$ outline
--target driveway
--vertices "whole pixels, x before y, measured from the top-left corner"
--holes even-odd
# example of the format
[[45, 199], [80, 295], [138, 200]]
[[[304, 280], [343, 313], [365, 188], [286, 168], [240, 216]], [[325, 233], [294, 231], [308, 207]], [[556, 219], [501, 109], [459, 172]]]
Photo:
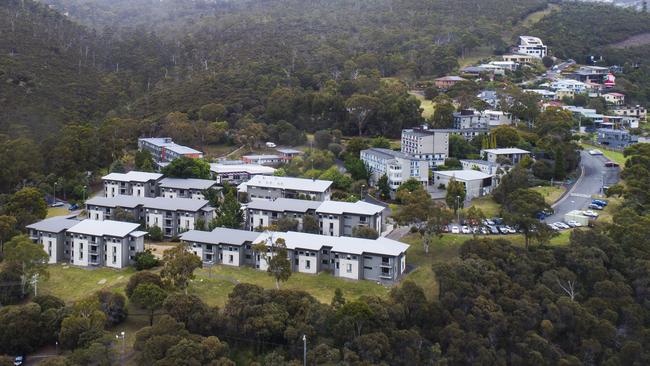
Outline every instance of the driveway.
[[547, 224], [564, 220], [564, 215], [573, 210], [584, 210], [591, 202], [593, 195], [602, 193], [602, 187], [612, 185], [618, 182], [620, 170], [619, 168], [606, 168], [604, 163], [610, 160], [602, 155], [590, 155], [587, 150], [581, 152], [581, 163], [582, 175], [570, 189], [568, 193], [560, 200], [553, 205], [555, 214], [546, 218]]

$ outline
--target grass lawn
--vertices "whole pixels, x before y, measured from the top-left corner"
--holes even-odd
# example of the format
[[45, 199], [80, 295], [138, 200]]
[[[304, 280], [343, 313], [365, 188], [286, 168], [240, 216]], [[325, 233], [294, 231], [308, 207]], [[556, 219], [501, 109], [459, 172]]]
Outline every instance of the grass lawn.
[[551, 205], [557, 201], [566, 190], [564, 187], [550, 186], [539, 186], [531, 189], [541, 194], [545, 199], [546, 203]]
[[[197, 275], [190, 288], [190, 292], [200, 297], [210, 305], [216, 305], [223, 306], [227, 300], [228, 295], [237, 283], [252, 283], [270, 289], [275, 287], [275, 280], [265, 272], [247, 267], [233, 267], [218, 265], [213, 266], [211, 270], [206, 268], [196, 271]], [[281, 284], [281, 288], [286, 289], [302, 290], [307, 292], [323, 303], [329, 303], [334, 294], [335, 288], [340, 288], [347, 299], [354, 299], [364, 295], [387, 296], [389, 288], [371, 281], [356, 281], [337, 278], [325, 273], [313, 275], [298, 273], [293, 273], [288, 281]]]
[[[609, 204], [601, 211], [594, 211], [600, 214], [596, 222], [600, 222], [611, 223], [613, 219], [613, 215], [623, 202], [623, 198], [612, 197], [603, 199], [607, 200]], [[597, 196], [597, 198], [602, 199], [602, 196]]]
[[606, 157], [610, 160], [618, 164], [623, 168], [627, 159], [622, 152], [608, 150], [600, 146], [582, 142], [581, 145], [584, 149], [588, 150], [595, 149], [600, 150], [603, 154]]
[[131, 275], [135, 273], [134, 268], [129, 268], [121, 270], [105, 268], [106, 267], [88, 269], [60, 264], [48, 266], [50, 277], [47, 281], [43, 281], [39, 283], [39, 289], [41, 292], [51, 294], [61, 298], [67, 302], [72, 302], [83, 298], [101, 289], [113, 289], [122, 292]]
[[48, 207], [47, 214], [47, 218], [58, 216], [62, 216], [65, 215], [70, 214], [70, 211], [65, 207]]
[[422, 117], [426, 119], [428, 119], [432, 116], [433, 116], [435, 109], [435, 105], [432, 101], [428, 100], [427, 100], [421, 95], [414, 93], [408, 93], [415, 97], [421, 102], [420, 107], [423, 111], [422, 112]]
[[480, 209], [484, 213], [486, 217], [494, 217], [499, 215], [500, 205], [492, 199], [492, 196], [484, 196], [477, 198], [473, 199], [470, 204], [467, 208], [473, 206]]

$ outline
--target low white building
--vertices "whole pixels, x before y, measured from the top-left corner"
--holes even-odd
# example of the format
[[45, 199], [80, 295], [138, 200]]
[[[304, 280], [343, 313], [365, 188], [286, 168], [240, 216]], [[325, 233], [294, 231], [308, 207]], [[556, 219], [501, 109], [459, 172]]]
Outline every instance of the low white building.
[[468, 200], [490, 194], [494, 186], [493, 176], [477, 170], [452, 170], [450, 171], [438, 171], [434, 172], [433, 183], [435, 187], [444, 188], [448, 186], [450, 180], [454, 179], [458, 182], [462, 182], [465, 187], [466, 195], [465, 199]]
[[371, 171], [372, 175], [370, 180], [371, 184], [375, 185], [383, 175], [387, 176], [389, 185], [392, 191], [396, 191], [401, 184], [412, 178], [425, 185], [428, 183], [429, 169], [429, 164], [426, 160], [413, 157], [401, 152], [380, 148], [372, 148], [360, 151], [360, 158]]
[[480, 151], [480, 155], [485, 158], [488, 162], [499, 163], [505, 160], [509, 161], [512, 165], [516, 164], [520, 161], [526, 156], [531, 156], [530, 152], [522, 149], [516, 148], [498, 148], [496, 149], [484, 149]]
[[205, 199], [203, 192], [204, 191], [211, 188], [216, 188], [217, 182], [212, 180], [188, 178], [189, 179], [175, 178], [163, 178], [158, 184], [161, 197], [168, 198], [181, 198], [198, 199], [202, 200]]
[[113, 197], [119, 195], [124, 195], [138, 197], [157, 197], [156, 185], [163, 176], [162, 174], [136, 171], [131, 171], [127, 173], [111, 173], [102, 177], [104, 188], [104, 197]]
[[[374, 240], [348, 237], [337, 237], [295, 232], [268, 232], [260, 233], [242, 230], [216, 228], [212, 232], [192, 231], [181, 234], [181, 240], [189, 244], [191, 250], [205, 262], [235, 266], [248, 266], [261, 270], [266, 270], [268, 266], [262, 253], [253, 252], [253, 245], [263, 243], [268, 247], [280, 239], [284, 239], [287, 250], [287, 254], [292, 266], [292, 271], [310, 274], [315, 274], [329, 270], [334, 276], [357, 280], [363, 279], [388, 283], [394, 283], [400, 279], [406, 268], [406, 251], [410, 245], [382, 237]], [[269, 248], [266, 253], [271, 256]]]
[[68, 262], [73, 265], [88, 267], [93, 266], [103, 266], [115, 268], [122, 268], [131, 264], [135, 258], [135, 254], [144, 251], [144, 238], [147, 233], [138, 229], [140, 224], [108, 220], [101, 221], [88, 219], [81, 221], [66, 217], [46, 219], [28, 226], [31, 239], [38, 243], [43, 244], [49, 256], [49, 263]]

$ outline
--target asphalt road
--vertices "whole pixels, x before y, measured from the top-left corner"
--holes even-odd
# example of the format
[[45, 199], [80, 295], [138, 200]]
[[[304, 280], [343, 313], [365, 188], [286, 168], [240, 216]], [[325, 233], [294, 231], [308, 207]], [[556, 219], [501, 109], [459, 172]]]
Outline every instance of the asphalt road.
[[619, 168], [609, 168], [605, 167], [605, 163], [609, 160], [602, 155], [590, 155], [586, 149], [585, 151], [581, 151], [581, 167], [583, 170], [581, 177], [576, 182], [565, 196], [553, 206], [555, 214], [546, 218], [546, 223], [551, 223], [560, 221], [564, 221], [564, 215], [573, 210], [584, 210], [591, 203], [592, 195], [602, 193], [602, 185], [609, 186], [618, 182], [620, 170]]

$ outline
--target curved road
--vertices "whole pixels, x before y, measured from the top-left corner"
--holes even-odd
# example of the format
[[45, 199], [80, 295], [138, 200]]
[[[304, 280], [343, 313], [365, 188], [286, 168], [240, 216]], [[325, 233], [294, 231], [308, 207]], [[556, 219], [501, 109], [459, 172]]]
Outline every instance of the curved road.
[[573, 210], [585, 210], [591, 202], [592, 195], [601, 193], [602, 187], [612, 185], [618, 182], [620, 170], [619, 168], [606, 168], [604, 164], [610, 160], [602, 155], [590, 155], [587, 150], [580, 151], [581, 157], [581, 161], [580, 166], [582, 170], [582, 175], [570, 189], [570, 191], [560, 200], [553, 205], [555, 211], [554, 215], [547, 217], [545, 221], [549, 223], [564, 221], [564, 215]]

